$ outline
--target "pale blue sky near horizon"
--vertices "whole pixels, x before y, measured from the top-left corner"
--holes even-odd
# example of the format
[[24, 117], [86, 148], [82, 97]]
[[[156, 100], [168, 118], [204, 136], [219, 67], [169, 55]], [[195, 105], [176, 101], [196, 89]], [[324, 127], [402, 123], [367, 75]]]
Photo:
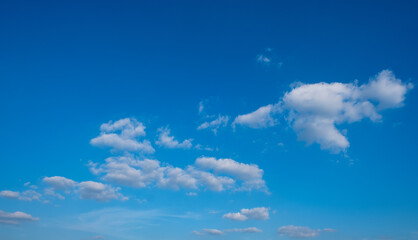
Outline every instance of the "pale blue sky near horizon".
[[122, 1], [2, 1], [0, 7], [0, 122], [2, 127], [0, 181], [0, 239], [11, 240], [36, 239], [261, 239], [376, 240], [391, 239], [395, 240], [418, 239], [418, 187], [417, 120], [418, 5], [416, 1]]

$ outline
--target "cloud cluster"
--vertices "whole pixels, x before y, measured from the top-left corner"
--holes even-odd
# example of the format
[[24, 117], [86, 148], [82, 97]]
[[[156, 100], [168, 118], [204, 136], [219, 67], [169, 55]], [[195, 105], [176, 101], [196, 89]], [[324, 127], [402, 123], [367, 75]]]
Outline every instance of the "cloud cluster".
[[177, 139], [176, 141], [173, 136], [170, 136], [170, 129], [166, 128], [160, 128], [158, 129], [159, 135], [158, 139], [156, 142], [157, 145], [168, 148], [175, 148], [190, 149], [192, 146], [192, 139], [187, 139], [181, 142], [180, 143]]
[[262, 190], [267, 190], [263, 178], [263, 170], [259, 169], [257, 165], [240, 163], [230, 159], [219, 159], [204, 157], [196, 159], [195, 164], [181, 168], [175, 167], [157, 160], [147, 159], [141, 160], [129, 155], [118, 157], [111, 157], [106, 159], [104, 164], [100, 164], [90, 162], [90, 169], [92, 173], [102, 176], [103, 180], [117, 184], [127, 186], [138, 188], [151, 187], [165, 188], [177, 190], [180, 189], [191, 189], [196, 190], [200, 188], [216, 191], [223, 191], [228, 189], [235, 190], [251, 190], [255, 189]]
[[99, 136], [95, 138], [91, 139], [90, 143], [94, 146], [105, 147], [109, 147], [116, 151], [126, 151], [146, 153], [154, 153], [154, 149], [149, 141], [145, 140], [139, 141], [139, 137], [145, 136], [145, 126], [140, 122], [133, 118], [126, 118], [113, 122], [111, 121], [107, 123], [102, 124], [100, 128], [101, 132]]
[[274, 126], [278, 119], [277, 113], [284, 113], [284, 116], [297, 134], [299, 140], [305, 141], [309, 144], [316, 143], [320, 145], [321, 149], [325, 149], [335, 153], [345, 151], [350, 145], [348, 140], [341, 131], [335, 126], [345, 123], [351, 123], [360, 121], [367, 118], [373, 122], [377, 122], [381, 120], [381, 111], [392, 108], [397, 108], [403, 106], [406, 93], [413, 88], [413, 84], [407, 84], [396, 78], [392, 71], [384, 70], [370, 79], [368, 83], [360, 85], [356, 82], [350, 83], [345, 83], [333, 82], [335, 83], [296, 84], [291, 91], [285, 93], [281, 100], [275, 105], [270, 104], [262, 107], [252, 113], [241, 115], [235, 118], [233, 125], [241, 125], [253, 128], [261, 128]]
[[126, 197], [119, 193], [120, 188], [115, 188], [109, 185], [98, 182], [90, 181], [84, 181], [78, 183], [70, 179], [64, 177], [59, 176], [47, 177], [43, 178], [43, 182], [49, 185], [50, 188], [45, 189], [45, 192], [47, 195], [54, 196], [60, 199], [65, 199], [62, 195], [55, 191], [66, 190], [65, 193], [69, 193], [73, 192], [79, 194], [81, 199], [91, 199], [102, 202], [119, 199], [122, 200], [126, 200]]
[[245, 221], [251, 219], [261, 220], [265, 220], [269, 219], [269, 209], [264, 207], [260, 207], [256, 208], [248, 209], [243, 209], [242, 208], [240, 212], [231, 213], [223, 214], [222, 218], [238, 221]]
[[12, 199], [22, 200], [25, 201], [40, 200], [40, 199], [42, 196], [43, 195], [34, 190], [28, 190], [21, 192], [6, 190], [4, 190], [0, 192], [0, 197]]
[[18, 211], [17, 212], [11, 213], [0, 210], [0, 224], [5, 224], [18, 225], [22, 223], [23, 222], [37, 221], [40, 219], [38, 218], [32, 217], [32, 216], [26, 213]]
[[287, 226], [283, 226], [278, 228], [277, 231], [281, 236], [285, 236], [291, 238], [310, 238], [319, 236], [321, 232], [335, 232], [336, 230], [328, 228], [322, 229], [324, 230], [318, 229], [312, 229], [308, 227], [289, 225]]

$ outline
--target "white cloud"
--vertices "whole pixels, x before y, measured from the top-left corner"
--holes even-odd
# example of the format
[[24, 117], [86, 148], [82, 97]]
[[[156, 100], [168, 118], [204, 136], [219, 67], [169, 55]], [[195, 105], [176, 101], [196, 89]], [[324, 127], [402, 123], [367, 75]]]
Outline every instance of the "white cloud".
[[203, 113], [204, 109], [204, 101], [200, 101], [199, 104], [198, 109], [198, 113], [201, 114]]
[[165, 128], [159, 128], [158, 130], [159, 134], [158, 141], [156, 141], [156, 144], [167, 148], [177, 148], [190, 149], [192, 146], [192, 139], [187, 139], [180, 143], [177, 139], [176, 141], [173, 136], [170, 136], [170, 131], [167, 127]]
[[56, 193], [53, 188], [45, 188], [44, 190], [44, 194], [47, 196], [49, 196], [53, 198], [58, 198], [56, 199], [64, 200], [65, 198], [64, 196], [59, 193]]
[[256, 56], [256, 62], [265, 66], [271, 67], [275, 67], [279, 68], [282, 66], [283, 62], [279, 61], [278, 56], [274, 53], [272, 48], [266, 48], [262, 53]]
[[336, 232], [336, 229], [326, 228], [322, 230], [320, 229], [311, 229], [308, 227], [289, 225], [288, 226], [284, 226], [280, 227], [277, 231], [281, 236], [285, 236], [291, 238], [310, 238], [319, 236], [321, 232]]
[[271, 61], [272, 60], [268, 57], [262, 54], [260, 54], [256, 57], [258, 58], [256, 59], [258, 63], [270, 63]]
[[115, 188], [109, 185], [98, 182], [90, 181], [84, 181], [78, 183], [70, 179], [64, 177], [58, 176], [53, 177], [46, 177], [42, 180], [50, 186], [50, 188], [44, 188], [45, 195], [46, 195], [60, 199], [65, 199], [65, 197], [59, 193], [55, 192], [56, 191], [64, 190], [65, 193], [76, 193], [80, 195], [80, 199], [91, 199], [103, 202], [104, 201], [114, 200], [118, 199], [123, 201], [128, 199], [119, 193], [120, 188]]
[[95, 146], [102, 147], [110, 147], [114, 150], [127, 151], [149, 153], [154, 153], [154, 149], [151, 144], [148, 140], [139, 141], [138, 138], [145, 135], [145, 126], [140, 122], [133, 118], [126, 118], [114, 122], [110, 121], [109, 123], [102, 124], [100, 128], [101, 132], [99, 136], [95, 138], [91, 139], [90, 143]]
[[109, 185], [104, 184], [97, 182], [90, 181], [86, 181], [84, 182], [80, 182], [78, 185], [78, 190], [80, 193], [80, 198], [83, 199], [93, 199], [99, 201], [107, 201], [116, 199], [120, 199], [124, 200], [124, 198], [119, 192], [118, 194], [119, 188], [114, 188]]
[[223, 218], [238, 221], [245, 221], [251, 219], [261, 220], [265, 220], [269, 219], [269, 209], [264, 207], [257, 207], [259, 208], [245, 209], [241, 209], [241, 211], [236, 213], [228, 213], [223, 215]]
[[223, 215], [223, 218], [237, 221], [244, 221], [248, 220], [248, 217], [244, 215], [239, 212], [237, 213], [228, 213]]
[[226, 127], [229, 121], [229, 116], [227, 116], [217, 115], [219, 116], [215, 119], [211, 121], [208, 121], [203, 123], [197, 127], [197, 130], [210, 129], [216, 134], [217, 134], [218, 129], [221, 127]]
[[195, 149], [202, 150], [210, 151], [214, 151], [214, 149], [208, 146], [203, 146], [200, 144], [196, 144], [195, 147]]
[[212, 170], [217, 174], [226, 174], [237, 178], [238, 179], [243, 181], [243, 188], [248, 190], [249, 189], [266, 189], [265, 182], [262, 178], [264, 171], [254, 164], [250, 164], [240, 163], [235, 161], [231, 159], [218, 159], [211, 157], [201, 157], [196, 159], [195, 165], [203, 169]]
[[381, 120], [380, 110], [402, 106], [406, 92], [413, 86], [410, 84], [405, 84], [395, 77], [393, 73], [388, 70], [384, 70], [374, 77], [366, 84], [358, 86], [354, 83], [342, 84], [344, 83], [331, 83], [301, 84], [285, 94], [283, 98], [283, 107], [289, 111], [288, 119], [292, 126], [297, 133], [299, 139], [305, 141], [309, 144], [316, 142], [321, 146], [321, 149], [326, 149], [336, 153], [344, 151], [349, 147], [349, 143], [347, 139], [335, 126], [342, 123], [351, 123], [367, 118], [375, 122]]
[[222, 235], [225, 233], [220, 230], [216, 229], [203, 229], [200, 231], [194, 231], [192, 232], [196, 235]]
[[0, 210], [0, 224], [5, 224], [18, 225], [22, 223], [22, 222], [37, 221], [40, 219], [38, 218], [32, 217], [32, 216], [26, 213], [18, 211], [13, 213], [11, 213]]
[[224, 191], [224, 190], [233, 188], [234, 185], [236, 181], [233, 179], [228, 177], [222, 176], [217, 176], [209, 172], [198, 170], [191, 166], [190, 165], [187, 169], [191, 174], [194, 177], [199, 181], [201, 185], [205, 186], [208, 189], [214, 191]]
[[0, 192], [0, 197], [4, 197], [5, 198], [21, 200], [25, 201], [40, 200], [40, 199], [42, 196], [43, 195], [39, 193], [34, 190], [28, 190], [21, 192], [11, 191], [9, 190], [5, 190]]
[[194, 231], [192, 232], [196, 235], [223, 235], [226, 233], [235, 233], [233, 232], [240, 233], [258, 233], [262, 232], [262, 230], [255, 227], [250, 227], [246, 228], [238, 228], [222, 230], [214, 229], [203, 229], [200, 231]]
[[40, 199], [42, 196], [43, 195], [33, 190], [26, 190], [21, 193], [18, 199], [21, 200], [25, 201], [40, 200]]
[[241, 115], [235, 118], [233, 125], [237, 124], [254, 128], [261, 128], [274, 126], [278, 119], [274, 113], [283, 112], [284, 116], [295, 131], [299, 140], [307, 142], [309, 144], [316, 143], [320, 145], [321, 149], [325, 149], [334, 153], [338, 153], [347, 149], [350, 144], [348, 140], [341, 130], [337, 129], [337, 125], [345, 123], [351, 123], [360, 121], [364, 119], [369, 119], [373, 122], [377, 122], [381, 120], [380, 112], [385, 109], [401, 107], [404, 103], [406, 93], [413, 88], [413, 84], [407, 84], [396, 78], [394, 74], [388, 70], [383, 70], [375, 76], [370, 79], [368, 83], [359, 86], [356, 81], [352, 83], [345, 83], [333, 82], [335, 83], [296, 84], [291, 91], [285, 93], [283, 97], [279, 103], [262, 107], [252, 113]]
[[64, 177], [58, 176], [55, 176], [51, 177], [45, 177], [43, 178], [43, 182], [47, 183], [49, 185], [55, 190], [66, 190], [74, 188], [76, 184], [76, 182], [70, 179]]
[[18, 192], [7, 190], [2, 191], [0, 193], [0, 197], [8, 198], [13, 199], [17, 199], [20, 195], [20, 193]]
[[253, 165], [239, 163], [231, 159], [222, 160], [218, 163], [225, 164], [232, 164], [231, 169], [219, 167], [216, 159], [209, 158], [205, 162], [205, 158], [197, 159], [195, 165], [190, 165], [183, 168], [175, 167], [165, 163], [161, 164], [159, 161], [148, 159], [140, 160], [128, 155], [121, 157], [111, 157], [106, 159], [104, 164], [90, 164], [91, 170], [94, 173], [103, 175], [102, 179], [106, 181], [121, 185], [138, 188], [151, 187], [167, 188], [176, 190], [181, 189], [192, 189], [196, 190], [200, 188], [216, 191], [222, 191], [230, 189], [235, 190], [245, 190], [249, 191], [254, 189], [265, 190], [265, 184], [262, 178], [263, 172], [257, 165]]
[[269, 105], [261, 107], [255, 111], [247, 114], [237, 116], [234, 121], [232, 125], [235, 127], [235, 125], [239, 125], [257, 129], [269, 127], [273, 126], [277, 123], [273, 116], [280, 111], [279, 105], [275, 104], [276, 105], [269, 104]]

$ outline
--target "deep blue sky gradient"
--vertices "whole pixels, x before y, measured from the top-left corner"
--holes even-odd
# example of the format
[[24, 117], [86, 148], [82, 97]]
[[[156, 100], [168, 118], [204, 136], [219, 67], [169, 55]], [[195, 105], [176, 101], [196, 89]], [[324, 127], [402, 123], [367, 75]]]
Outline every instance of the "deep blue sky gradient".
[[[266, 222], [251, 224], [264, 230], [263, 235], [249, 235], [247, 239], [279, 239], [276, 229], [283, 225], [309, 226], [315, 228], [333, 227], [339, 232], [321, 235], [318, 239], [398, 239], [418, 239], [418, 167], [417, 140], [418, 96], [415, 88], [407, 94], [404, 107], [383, 111], [383, 122], [374, 123], [367, 121], [344, 125], [351, 145], [346, 157], [323, 151], [316, 145], [306, 146], [284, 122], [275, 127], [261, 130], [224, 128], [216, 136], [209, 131], [195, 131], [201, 120], [198, 114], [198, 102], [205, 100], [207, 113], [237, 116], [278, 101], [294, 82], [351, 82], [356, 79], [362, 84], [383, 69], [390, 69], [403, 81], [418, 84], [418, 1], [111, 1], [3, 1], [0, 5], [0, 135], [0, 190], [20, 190], [27, 181], [40, 185], [44, 176], [63, 176], [79, 181], [96, 180], [86, 166], [88, 160], [99, 162], [111, 155], [108, 151], [90, 146], [89, 141], [98, 135], [100, 123], [132, 116], [147, 125], [147, 137], [154, 141], [157, 128], [168, 125], [177, 139], [193, 138], [195, 142], [220, 148], [209, 155], [220, 158], [232, 158], [243, 163], [256, 163], [262, 169], [271, 195], [258, 192], [221, 193], [203, 192], [195, 197], [188, 197], [182, 192], [159, 189], [122, 189], [126, 196], [148, 199], [142, 205], [133, 201], [101, 203], [70, 198], [57, 205], [0, 199], [0, 211], [24, 211], [41, 218], [40, 222], [14, 227], [0, 225], [0, 239], [17, 239], [87, 239], [96, 234], [68, 228], [79, 214], [114, 207], [132, 210], [162, 209], [173, 214], [193, 213], [199, 215], [198, 219], [155, 220], [140, 231], [129, 234], [137, 239], [196, 239], [190, 232], [204, 228], [233, 228], [247, 226], [221, 219], [221, 215], [206, 213], [212, 210], [227, 212], [266, 205], [277, 212]], [[163, 149], [157, 149], [155, 158], [183, 168], [205, 152]], [[276, 58], [283, 66], [276, 68], [261, 66], [255, 58], [267, 48], [272, 48]], [[225, 238], [243, 239], [237, 234]]]

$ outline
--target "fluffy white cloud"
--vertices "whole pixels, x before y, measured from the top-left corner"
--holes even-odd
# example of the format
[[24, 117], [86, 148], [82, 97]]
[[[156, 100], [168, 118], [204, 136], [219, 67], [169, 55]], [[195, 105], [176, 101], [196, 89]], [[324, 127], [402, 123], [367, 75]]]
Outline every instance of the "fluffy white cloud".
[[0, 197], [8, 198], [13, 199], [17, 199], [20, 195], [20, 193], [18, 192], [7, 190], [2, 191], [0, 193]]
[[[265, 190], [265, 184], [262, 179], [263, 171], [256, 165], [251, 165], [239, 163], [229, 158], [227, 162], [233, 164], [232, 168], [239, 168], [237, 169], [227, 170], [220, 168], [215, 168], [207, 162], [197, 158], [195, 165], [186, 166], [184, 169], [176, 167], [151, 159], [139, 160], [132, 156], [124, 156], [122, 157], [111, 157], [105, 160], [105, 164], [96, 164], [90, 163], [91, 172], [97, 174], [102, 174], [102, 179], [116, 184], [138, 188], [151, 187], [167, 188], [176, 190], [181, 189], [197, 189], [202, 188], [214, 191], [223, 191], [228, 189], [241, 190], [247, 190], [258, 189]], [[217, 163], [217, 159], [207, 158], [211, 160]], [[224, 174], [229, 176], [220, 175], [218, 174]], [[244, 174], [251, 174], [248, 176]]]
[[299, 139], [305, 141], [309, 144], [314, 142], [319, 144], [322, 149], [326, 149], [336, 153], [346, 150], [349, 146], [348, 140], [336, 127], [338, 124], [355, 122], [367, 118], [375, 122], [381, 119], [379, 111], [390, 108], [394, 108], [402, 106], [408, 89], [412, 88], [412, 84], [405, 84], [395, 77], [393, 73], [388, 70], [384, 70], [371, 79], [368, 83], [359, 86], [354, 83], [342, 84], [344, 83], [331, 83], [301, 84], [285, 94], [283, 98], [283, 107], [289, 111], [288, 118], [293, 128], [297, 133]]
[[100, 128], [101, 132], [99, 136], [95, 138], [91, 139], [90, 143], [95, 146], [104, 147], [110, 147], [114, 150], [129, 151], [135, 152], [152, 153], [155, 151], [151, 144], [148, 140], [139, 141], [138, 138], [145, 135], [145, 126], [140, 122], [133, 118], [126, 118], [114, 122], [110, 121], [109, 123], [102, 124]]
[[167, 148], [177, 148], [190, 149], [192, 146], [192, 139], [187, 139], [180, 143], [179, 141], [174, 139], [174, 136], [170, 136], [170, 130], [167, 128], [161, 128], [159, 129], [158, 130], [159, 134], [158, 141], [156, 141], [156, 144]]
[[51, 177], [45, 177], [43, 178], [43, 182], [48, 184], [49, 185], [55, 190], [66, 190], [74, 188], [76, 184], [76, 182], [70, 179], [64, 177], [58, 176], [55, 176]]
[[119, 193], [118, 194], [119, 188], [114, 188], [108, 185], [97, 182], [90, 181], [86, 181], [84, 182], [80, 182], [78, 185], [78, 190], [80, 193], [80, 198], [83, 199], [93, 199], [99, 201], [107, 201], [116, 199], [120, 199], [124, 200], [123, 196]]
[[279, 105], [277, 104], [274, 105], [270, 104], [269, 105], [261, 107], [255, 111], [247, 114], [237, 116], [234, 121], [232, 125], [234, 126], [239, 125], [257, 129], [269, 127], [276, 125], [276, 121], [273, 116], [280, 111]]
[[248, 189], [266, 189], [265, 182], [262, 178], [264, 171], [254, 164], [250, 164], [240, 163], [235, 161], [231, 159], [218, 159], [211, 157], [201, 157], [196, 159], [195, 165], [203, 169], [212, 170], [217, 174], [226, 174], [237, 178], [238, 179], [243, 181], [243, 188]]
[[320, 229], [311, 229], [308, 227], [289, 225], [287, 226], [283, 226], [279, 228], [278, 228], [277, 232], [282, 236], [284, 236], [292, 238], [310, 238], [319, 236], [321, 232], [336, 232], [336, 229], [326, 228], [322, 230]]
[[0, 224], [7, 224], [18, 225], [22, 223], [22, 222], [37, 221], [40, 219], [38, 218], [32, 217], [32, 216], [26, 213], [18, 211], [13, 213], [11, 213], [0, 210]]
[[221, 127], [226, 127], [228, 124], [229, 120], [229, 116], [225, 116], [217, 115], [219, 116], [215, 119], [211, 121], [208, 121], [203, 123], [197, 127], [197, 130], [210, 129], [215, 133], [213, 134], [217, 134], [218, 129]]
[[368, 83], [361, 85], [357, 85], [357, 82], [349, 83], [345, 83], [333, 82], [335, 83], [296, 84], [291, 91], [285, 93], [282, 99], [277, 104], [264, 106], [253, 112], [248, 114], [240, 115], [235, 119], [233, 125], [239, 124], [253, 128], [261, 128], [274, 126], [278, 119], [274, 113], [284, 112], [283, 116], [289, 123], [296, 132], [299, 140], [307, 142], [309, 144], [316, 143], [320, 145], [321, 149], [325, 149], [334, 153], [338, 153], [347, 149], [350, 145], [348, 140], [344, 134], [336, 127], [341, 124], [357, 122], [365, 119], [369, 119], [374, 122], [380, 121], [382, 117], [379, 112], [386, 109], [401, 107], [404, 102], [406, 93], [413, 88], [413, 84], [407, 84], [396, 78], [392, 71], [384, 70], [370, 79]]
[[228, 213], [223, 215], [223, 218], [238, 221], [245, 221], [251, 219], [261, 220], [265, 220], [269, 219], [269, 209], [264, 207], [257, 207], [259, 208], [245, 209], [241, 209], [241, 211], [236, 213]]

